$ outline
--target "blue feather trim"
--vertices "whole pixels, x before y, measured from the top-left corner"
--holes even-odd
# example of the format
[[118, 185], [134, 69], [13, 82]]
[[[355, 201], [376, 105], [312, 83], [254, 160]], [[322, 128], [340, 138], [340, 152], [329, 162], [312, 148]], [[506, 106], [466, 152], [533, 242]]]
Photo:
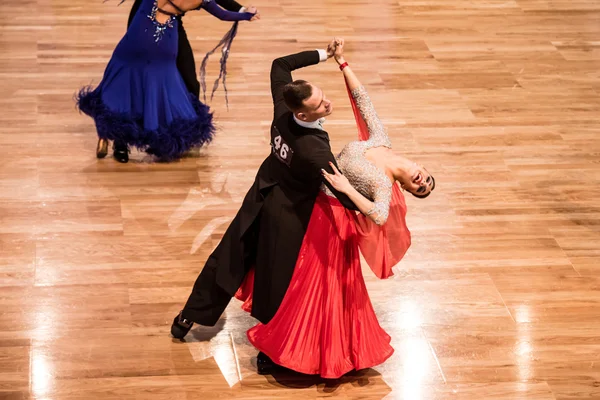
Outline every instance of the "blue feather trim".
[[192, 120], [182, 119], [173, 120], [168, 126], [162, 126], [155, 130], [144, 130], [142, 117], [116, 112], [109, 110], [103, 102], [99, 93], [88, 86], [81, 89], [76, 96], [77, 107], [81, 111], [94, 119], [99, 138], [123, 142], [138, 149], [154, 155], [162, 161], [169, 161], [179, 158], [193, 147], [204, 145], [212, 141], [215, 131], [209, 107], [203, 104], [193, 95], [189, 94], [189, 98], [198, 117]]

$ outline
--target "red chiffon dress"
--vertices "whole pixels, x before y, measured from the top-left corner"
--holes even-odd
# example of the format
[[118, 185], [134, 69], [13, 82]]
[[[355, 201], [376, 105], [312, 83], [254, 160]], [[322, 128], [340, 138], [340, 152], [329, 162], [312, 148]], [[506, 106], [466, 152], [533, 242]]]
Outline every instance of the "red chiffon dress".
[[[406, 204], [397, 184], [392, 184], [383, 171], [379, 170], [363, 156], [367, 149], [380, 146], [392, 147], [386, 132], [380, 121], [364, 88], [360, 87], [352, 91], [348, 90], [359, 131], [359, 141], [349, 143], [337, 157], [339, 167], [354, 187], [367, 197], [374, 200], [376, 210], [381, 219], [377, 223], [365, 216], [346, 209], [325, 187], [317, 198], [288, 290], [275, 316], [266, 324], [259, 323], [246, 332], [250, 342], [279, 365], [301, 373], [315, 375], [330, 379], [338, 378], [351, 371], [373, 367], [382, 363], [393, 354], [389, 336], [379, 324], [367, 291], [361, 269], [360, 251], [377, 278], [384, 279], [393, 275], [392, 269], [402, 258], [410, 246], [411, 237], [405, 221]], [[254, 273], [251, 269], [235, 297], [243, 301], [244, 310], [251, 311]]]

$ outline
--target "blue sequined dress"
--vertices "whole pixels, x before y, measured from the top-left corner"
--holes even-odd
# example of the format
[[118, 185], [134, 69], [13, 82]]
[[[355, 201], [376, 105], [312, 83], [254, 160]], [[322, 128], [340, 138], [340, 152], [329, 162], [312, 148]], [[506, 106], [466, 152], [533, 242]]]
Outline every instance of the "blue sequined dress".
[[[77, 105], [80, 110], [94, 119], [99, 138], [125, 143], [167, 161], [178, 158], [189, 149], [210, 142], [215, 132], [209, 108], [188, 91], [176, 65], [178, 42], [177, 18], [173, 15], [163, 24], [157, 21], [157, 0], [144, 0], [126, 33], [117, 46], [105, 70], [102, 81], [96, 88], [84, 87], [77, 94]], [[241, 19], [248, 19], [241, 13]]]

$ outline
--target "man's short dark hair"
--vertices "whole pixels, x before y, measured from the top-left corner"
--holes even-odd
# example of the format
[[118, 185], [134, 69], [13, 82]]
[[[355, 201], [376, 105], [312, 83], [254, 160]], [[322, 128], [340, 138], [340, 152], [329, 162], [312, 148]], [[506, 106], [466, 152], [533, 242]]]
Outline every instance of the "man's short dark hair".
[[412, 195], [420, 199], [424, 199], [424, 198], [428, 197], [435, 188], [435, 180], [433, 176], [434, 175], [430, 175], [432, 182], [431, 186], [431, 190], [425, 194], [420, 194], [411, 192]]
[[289, 83], [284, 86], [283, 95], [286, 106], [292, 111], [295, 112], [301, 110], [304, 106], [303, 102], [307, 99], [312, 95], [312, 87], [309, 82], [302, 80], [296, 80], [290, 83]]

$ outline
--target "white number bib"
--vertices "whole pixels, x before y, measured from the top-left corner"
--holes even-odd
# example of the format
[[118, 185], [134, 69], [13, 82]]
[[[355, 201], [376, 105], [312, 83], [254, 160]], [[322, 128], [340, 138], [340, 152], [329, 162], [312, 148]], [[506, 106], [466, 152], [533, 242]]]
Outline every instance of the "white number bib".
[[273, 153], [277, 158], [281, 162], [285, 164], [289, 167], [291, 163], [291, 161], [293, 154], [293, 150], [283, 139], [280, 134], [273, 139], [271, 144]]

